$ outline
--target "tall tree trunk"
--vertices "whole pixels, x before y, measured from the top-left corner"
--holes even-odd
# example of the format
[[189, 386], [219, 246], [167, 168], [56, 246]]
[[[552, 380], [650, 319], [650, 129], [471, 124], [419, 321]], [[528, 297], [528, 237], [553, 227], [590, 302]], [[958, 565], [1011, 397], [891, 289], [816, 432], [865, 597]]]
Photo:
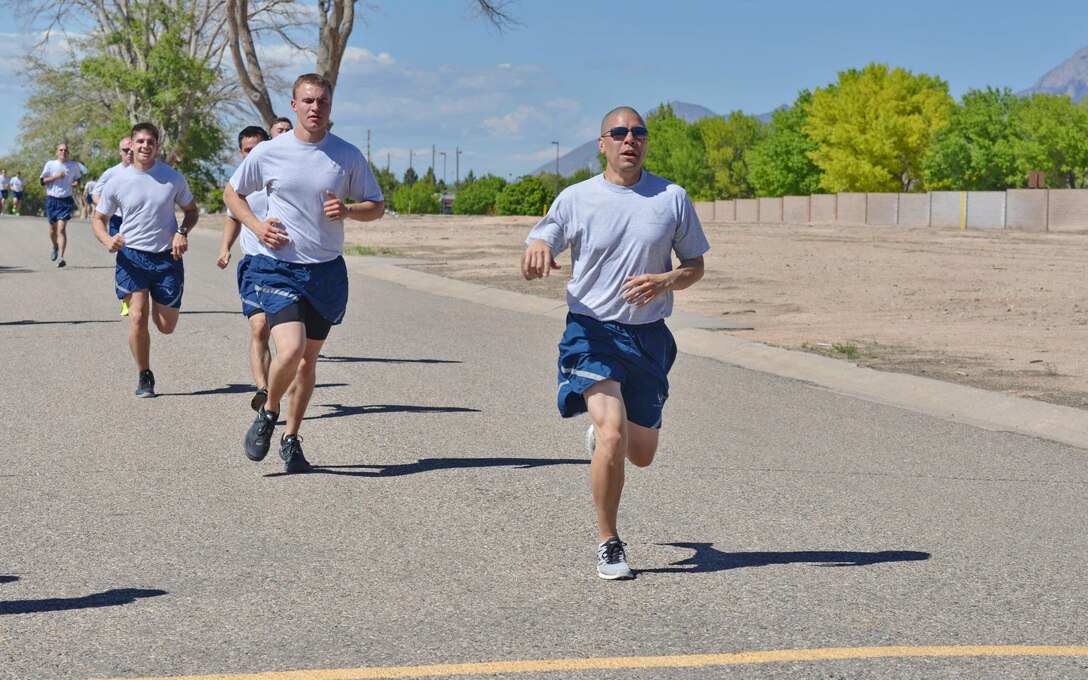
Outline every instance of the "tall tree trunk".
[[228, 43], [239, 82], [248, 100], [268, 127], [276, 117], [268, 90], [258, 58], [249, 23], [248, 8], [248, 0], [226, 0], [226, 7], [228, 30]]

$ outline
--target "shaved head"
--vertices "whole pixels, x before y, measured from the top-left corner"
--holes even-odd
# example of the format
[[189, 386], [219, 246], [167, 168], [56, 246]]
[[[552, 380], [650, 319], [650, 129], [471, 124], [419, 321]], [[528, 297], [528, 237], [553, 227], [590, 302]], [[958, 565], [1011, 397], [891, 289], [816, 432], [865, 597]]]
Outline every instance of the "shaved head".
[[636, 109], [626, 106], [621, 106], [616, 108], [615, 108], [605, 115], [601, 123], [601, 133], [603, 134], [613, 126], [609, 125], [612, 118], [620, 114], [627, 114], [638, 118], [644, 125], [645, 121]]

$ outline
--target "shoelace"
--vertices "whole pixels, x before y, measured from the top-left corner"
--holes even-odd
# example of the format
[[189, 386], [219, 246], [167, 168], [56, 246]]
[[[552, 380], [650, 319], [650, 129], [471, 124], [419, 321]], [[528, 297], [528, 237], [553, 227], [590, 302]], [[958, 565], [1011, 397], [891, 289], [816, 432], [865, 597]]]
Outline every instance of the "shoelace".
[[258, 434], [262, 436], [270, 433], [274, 427], [275, 424], [278, 419], [278, 414], [271, 418], [265, 417], [267, 415], [274, 415], [267, 412], [262, 412], [262, 416], [261, 418], [262, 422], [258, 430]]
[[605, 544], [602, 548], [604, 561], [609, 564], [615, 564], [625, 560], [625, 553], [623, 549], [626, 544], [621, 541], [614, 541]]
[[301, 444], [303, 440], [302, 436], [297, 436], [289, 440], [285, 439], [284, 442], [286, 445], [288, 453], [293, 456], [301, 452]]

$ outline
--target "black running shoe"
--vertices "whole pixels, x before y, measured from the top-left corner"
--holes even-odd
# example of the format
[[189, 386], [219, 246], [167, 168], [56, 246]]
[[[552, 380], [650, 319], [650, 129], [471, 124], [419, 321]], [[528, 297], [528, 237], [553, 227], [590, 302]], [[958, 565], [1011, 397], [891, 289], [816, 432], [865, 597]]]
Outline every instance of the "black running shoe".
[[312, 470], [312, 466], [304, 457], [301, 445], [302, 438], [296, 435], [285, 435], [281, 441], [280, 454], [285, 463], [286, 473], [291, 474], [308, 472]]
[[255, 411], [260, 411], [267, 400], [267, 389], [263, 388], [259, 388], [251, 399], [251, 408]]
[[138, 387], [134, 395], [141, 398], [148, 398], [156, 396], [154, 389], [155, 381], [154, 376], [151, 370], [147, 369], [139, 372], [139, 378]]
[[258, 412], [255, 420], [251, 425], [244, 439], [244, 448], [245, 454], [250, 460], [260, 461], [267, 455], [275, 425], [278, 419], [278, 414], [265, 411], [262, 407]]

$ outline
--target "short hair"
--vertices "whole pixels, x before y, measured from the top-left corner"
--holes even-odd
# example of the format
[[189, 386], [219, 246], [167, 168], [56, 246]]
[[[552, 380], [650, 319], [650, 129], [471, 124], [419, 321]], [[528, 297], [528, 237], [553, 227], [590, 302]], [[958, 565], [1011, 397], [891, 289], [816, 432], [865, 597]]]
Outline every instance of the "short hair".
[[238, 140], [239, 148], [241, 149], [243, 140], [247, 138], [258, 137], [263, 141], [267, 141], [271, 138], [269, 134], [263, 127], [250, 125], [240, 131], [238, 135]]
[[274, 119], [269, 127], [273, 127], [279, 123], [287, 123], [293, 130], [293, 123], [288, 117], [281, 116]]
[[607, 125], [610, 118], [620, 113], [632, 114], [638, 117], [641, 122], [645, 123], [645, 120], [637, 110], [628, 106], [621, 106], [615, 108], [607, 113], [601, 121], [601, 133], [604, 134], [609, 129]]
[[133, 126], [130, 132], [130, 136], [133, 138], [140, 132], [145, 132], [151, 135], [157, 143], [160, 141], [160, 134], [158, 128], [150, 122], [142, 122]]
[[331, 82], [324, 76], [314, 73], [307, 73], [299, 76], [294, 83], [292, 90], [292, 97], [294, 100], [297, 96], [297, 90], [304, 85], [311, 85], [324, 88], [328, 91], [331, 97], [333, 89]]

